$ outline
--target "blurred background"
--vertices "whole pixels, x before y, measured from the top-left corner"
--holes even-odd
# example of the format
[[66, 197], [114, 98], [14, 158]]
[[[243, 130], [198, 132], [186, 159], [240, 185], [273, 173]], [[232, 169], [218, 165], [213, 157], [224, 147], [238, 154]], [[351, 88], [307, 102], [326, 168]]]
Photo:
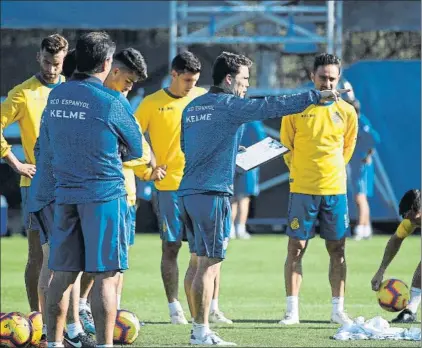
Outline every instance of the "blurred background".
[[[360, 138], [350, 167], [349, 204], [352, 225], [357, 220], [357, 210], [354, 201], [355, 190], [352, 177], [358, 170], [362, 154], [373, 148], [374, 192], [369, 201], [375, 233], [392, 233], [399, 219], [398, 202], [406, 190], [421, 187], [421, 3], [417, 1], [318, 1], [297, 0], [293, 1], [21, 1], [1, 1], [1, 75], [0, 94], [4, 98], [11, 89], [38, 71], [36, 55], [43, 37], [58, 32], [65, 36], [73, 48], [80, 33], [93, 30], [107, 30], [120, 48], [133, 47], [139, 50], [147, 61], [149, 78], [134, 88], [128, 97], [134, 107], [147, 95], [169, 84], [169, 62], [181, 50], [189, 49], [199, 57], [204, 68], [198, 85], [208, 87], [211, 82], [211, 65], [216, 56], [224, 50], [245, 54], [255, 61], [251, 73], [249, 97], [257, 97], [302, 91], [311, 88], [310, 77], [314, 55], [323, 52], [333, 53], [342, 58], [344, 67], [342, 85], [352, 84], [354, 95], [344, 96], [351, 101], [356, 98], [360, 101], [360, 113], [365, 116], [361, 133], [369, 136], [371, 145]], [[259, 195], [252, 195], [247, 225], [249, 231], [257, 233], [283, 233], [286, 221], [289, 188], [287, 168], [280, 159], [262, 166], [259, 177]], [[19, 177], [5, 164], [0, 163], [0, 192], [2, 196], [2, 234], [21, 233]], [[137, 215], [137, 232], [155, 232], [157, 228], [150, 200], [152, 187], [150, 183], [138, 183], [139, 208]], [[23, 160], [19, 128], [15, 123], [3, 132], [19, 158]], [[279, 138], [280, 120], [271, 120], [262, 125], [266, 135]]]

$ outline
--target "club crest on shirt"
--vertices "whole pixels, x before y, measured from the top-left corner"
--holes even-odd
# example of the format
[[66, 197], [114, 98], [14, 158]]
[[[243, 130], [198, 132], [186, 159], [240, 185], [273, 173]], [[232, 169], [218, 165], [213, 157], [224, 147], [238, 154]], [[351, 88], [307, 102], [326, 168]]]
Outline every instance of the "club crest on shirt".
[[340, 114], [336, 111], [337, 112], [333, 112], [335, 113], [331, 115], [331, 118], [335, 124], [338, 124], [342, 122], [342, 119]]
[[291, 222], [290, 221], [290, 226], [292, 230], [296, 230], [300, 228], [300, 226], [298, 218], [293, 218]]
[[162, 230], [165, 234], [167, 231], [167, 225], [164, 221], [162, 224]]

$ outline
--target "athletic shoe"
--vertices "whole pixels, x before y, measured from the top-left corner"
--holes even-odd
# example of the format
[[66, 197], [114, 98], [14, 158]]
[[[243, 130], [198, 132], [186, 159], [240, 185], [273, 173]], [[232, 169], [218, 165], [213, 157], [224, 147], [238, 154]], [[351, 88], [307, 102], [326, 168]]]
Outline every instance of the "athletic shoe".
[[74, 338], [73, 339], [69, 337], [67, 333], [65, 333], [64, 338], [65, 342], [71, 346], [80, 348], [83, 347], [96, 347], [96, 341], [89, 335], [85, 333], [80, 333]]
[[171, 321], [171, 323], [177, 325], [184, 325], [188, 324], [188, 322], [184, 315], [183, 311], [178, 311], [170, 315]]
[[210, 323], [219, 324], [233, 324], [233, 321], [225, 317], [224, 313], [219, 310], [215, 310], [217, 311], [212, 311], [209, 316], [209, 321]]
[[92, 315], [92, 314], [89, 310], [85, 309], [83, 309], [79, 311], [80, 320], [83, 328], [86, 333], [89, 334], [95, 335], [96, 333], [94, 321]]
[[291, 312], [286, 312], [284, 317], [279, 323], [279, 324], [284, 325], [290, 325], [299, 324], [299, 318], [298, 314], [295, 314]]
[[242, 233], [238, 233], [237, 236], [238, 239], [244, 239], [246, 240], [251, 239], [251, 236], [249, 232], [245, 231]]
[[48, 343], [46, 334], [42, 334], [39, 345], [37, 346], [40, 348], [46, 348], [48, 347]]
[[404, 309], [404, 310], [400, 312], [398, 316], [392, 320], [392, 323], [411, 323], [416, 321], [416, 314], [411, 312], [409, 309]]
[[193, 333], [192, 331], [190, 339], [190, 344], [195, 345], [208, 345], [229, 346], [236, 346], [236, 344], [232, 342], [227, 342], [221, 339], [215, 332], [211, 331], [210, 331], [202, 337], [196, 337]]
[[331, 321], [332, 323], [336, 323], [342, 325], [349, 325], [353, 324], [353, 320], [350, 319], [346, 313], [347, 312], [341, 311], [337, 312], [333, 312], [331, 316]]

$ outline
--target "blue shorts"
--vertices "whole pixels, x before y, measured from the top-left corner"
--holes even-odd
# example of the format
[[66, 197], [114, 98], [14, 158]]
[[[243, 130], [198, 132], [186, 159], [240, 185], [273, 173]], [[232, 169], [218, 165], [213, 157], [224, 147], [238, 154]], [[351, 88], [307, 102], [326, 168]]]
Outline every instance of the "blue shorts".
[[154, 198], [154, 207], [158, 220], [160, 235], [161, 239], [166, 242], [182, 242], [185, 232], [185, 228], [181, 219], [181, 215], [178, 200], [177, 191], [164, 191], [154, 190], [153, 194]]
[[35, 219], [34, 218], [34, 214], [29, 212], [28, 213], [28, 209], [27, 204], [28, 206], [29, 187], [21, 187], [22, 209], [23, 221], [25, 230], [39, 231], [40, 227], [37, 220]]
[[236, 174], [234, 180], [234, 198], [240, 198], [254, 196], [258, 196], [259, 192], [259, 168], [254, 169], [241, 174]]
[[288, 212], [288, 225], [286, 230], [286, 234], [294, 239], [307, 240], [313, 238], [315, 234], [314, 227], [318, 218], [320, 225], [320, 234], [323, 239], [328, 240], [340, 240], [350, 235], [349, 224], [348, 203], [346, 194], [320, 196], [322, 195], [313, 195], [294, 193], [290, 193]]
[[185, 221], [187, 238], [189, 243], [190, 252], [195, 253], [199, 256], [205, 256], [212, 258], [224, 259], [228, 245], [231, 226], [231, 209], [229, 197], [216, 194], [194, 194], [179, 198], [183, 221]]
[[100, 272], [124, 270], [128, 268], [128, 237], [127, 224], [129, 211], [126, 196], [111, 201], [98, 203], [72, 204], [55, 204], [54, 227], [50, 242], [50, 248], [49, 269], [54, 271], [89, 272]]
[[128, 207], [129, 211], [128, 215], [127, 228], [129, 234], [128, 235], [128, 240], [129, 246], [135, 245], [134, 244], [136, 229], [136, 213], [137, 207], [138, 206], [134, 205]]
[[359, 194], [363, 194], [367, 196], [368, 197], [372, 197], [374, 192], [374, 166], [373, 162], [369, 164], [362, 164], [359, 169], [359, 177], [357, 178], [356, 185], [356, 193]]
[[51, 237], [52, 232], [54, 225], [54, 219], [55, 203], [53, 202], [38, 211], [33, 213], [34, 219], [36, 219], [38, 224], [40, 228], [40, 239], [41, 245], [48, 243]]

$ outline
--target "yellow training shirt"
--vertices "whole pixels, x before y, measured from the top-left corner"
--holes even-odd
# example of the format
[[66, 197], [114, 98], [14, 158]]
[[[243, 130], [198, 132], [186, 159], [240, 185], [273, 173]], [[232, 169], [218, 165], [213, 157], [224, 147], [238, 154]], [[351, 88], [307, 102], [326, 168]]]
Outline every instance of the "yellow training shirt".
[[195, 98], [206, 93], [205, 89], [198, 87], [194, 87], [188, 96], [179, 98], [170, 95], [167, 90], [162, 89], [146, 97], [135, 112], [135, 116], [141, 125], [143, 132], [148, 132], [150, 137], [152, 150], [156, 159], [157, 165], [167, 165], [166, 176], [163, 180], [155, 182], [156, 189], [164, 191], [172, 191], [178, 189], [183, 175], [185, 161], [183, 152], [181, 150], [180, 140], [181, 128], [181, 119], [184, 108]]
[[[39, 134], [41, 116], [46, 105], [49, 94], [54, 87], [64, 81], [64, 77], [60, 76], [60, 82], [55, 85], [49, 85], [42, 82], [37, 76], [33, 76], [21, 84], [17, 86], [10, 91], [6, 100], [1, 105], [1, 141], [0, 145], [1, 153], [1, 158], [5, 157], [11, 149], [11, 146], [8, 144], [3, 135], [3, 129], [15, 122], [19, 123], [21, 137], [26, 163], [31, 164], [35, 164], [34, 147]], [[20, 185], [24, 187], [30, 186], [31, 182], [29, 178], [22, 176]]]
[[149, 145], [143, 136], [142, 141], [142, 157], [138, 159], [133, 160], [123, 163], [123, 172], [125, 180], [125, 189], [126, 187], [128, 205], [133, 207], [136, 203], [136, 184], [135, 175], [137, 176], [142, 180], [147, 181], [151, 179], [152, 169], [149, 165], [151, 161], [151, 151]]
[[420, 227], [419, 225], [415, 224], [414, 224], [408, 219], [404, 219], [399, 225], [396, 231], [395, 235], [401, 239], [403, 239], [407, 237], [414, 232], [416, 228]]
[[324, 105], [312, 105], [300, 113], [283, 117], [280, 133], [281, 142], [291, 151], [283, 157], [290, 171], [290, 192], [297, 193], [319, 195], [328, 195], [345, 194], [347, 190], [346, 165], [349, 161], [355, 148], [358, 129], [358, 120], [354, 107], [340, 99], [339, 101]]

